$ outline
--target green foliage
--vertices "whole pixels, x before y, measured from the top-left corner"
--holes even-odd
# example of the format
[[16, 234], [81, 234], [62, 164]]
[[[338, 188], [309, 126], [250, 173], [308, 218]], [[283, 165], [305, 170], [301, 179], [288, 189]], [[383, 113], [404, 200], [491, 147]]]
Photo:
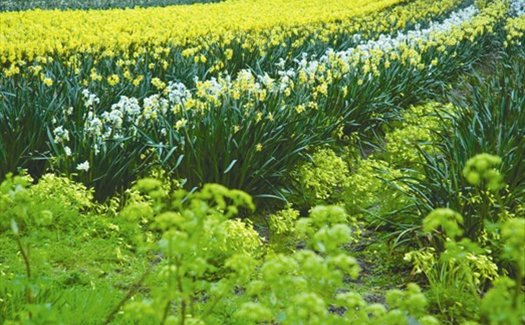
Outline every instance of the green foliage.
[[417, 169], [423, 161], [420, 151], [432, 152], [434, 143], [438, 137], [437, 133], [445, 122], [438, 114], [452, 109], [451, 104], [445, 105], [438, 103], [432, 102], [426, 104], [413, 106], [403, 113], [401, 122], [397, 124], [393, 124], [394, 129], [386, 133], [385, 138], [386, 143], [385, 150], [385, 160], [389, 162], [395, 167], [412, 168]]
[[313, 153], [311, 160], [301, 165], [293, 172], [293, 176], [297, 184], [297, 188], [295, 192], [303, 197], [296, 199], [292, 198], [292, 200], [302, 206], [312, 207], [319, 204], [323, 204], [337, 203], [341, 201], [343, 190], [348, 187], [348, 179], [350, 172], [346, 162], [332, 150], [327, 148], [321, 148]]
[[503, 240], [505, 244], [503, 253], [506, 258], [514, 262], [523, 277], [525, 270], [525, 218], [512, 218], [505, 222], [502, 228], [501, 235]]
[[505, 222], [502, 227], [502, 239], [505, 248], [503, 252], [503, 257], [515, 264], [515, 275], [514, 279], [505, 276], [494, 281], [493, 286], [484, 296], [481, 305], [481, 315], [484, 322], [490, 324], [522, 324], [525, 320], [525, 311], [523, 307], [525, 303], [525, 294], [522, 287], [525, 271], [525, 218], [513, 218]]
[[439, 228], [442, 228], [446, 236], [451, 238], [455, 238], [462, 235], [463, 231], [461, 227], [463, 223], [463, 219], [460, 214], [450, 209], [446, 208], [440, 208], [431, 212], [423, 221], [423, 230], [428, 233]]
[[[161, 183], [153, 179], [140, 181], [137, 185], [153, 199], [155, 213], [153, 227], [161, 232], [161, 237], [156, 246], [164, 258], [154, 273], [153, 290], [154, 295], [151, 299], [129, 305], [126, 310], [135, 310], [147, 308], [154, 311], [138, 314], [134, 312], [126, 313], [125, 318], [129, 317], [148, 322], [161, 322], [178, 317], [180, 322], [184, 322], [188, 314], [198, 308], [203, 312], [197, 304], [199, 294], [206, 292], [210, 310], [226, 295], [232, 292], [236, 285], [248, 276], [256, 262], [254, 258], [260, 254], [261, 241], [250, 225], [237, 220], [228, 220], [239, 213], [239, 208], [253, 209], [254, 207], [250, 197], [240, 191], [230, 190], [218, 185], [206, 185], [201, 191], [191, 194], [181, 190], [171, 193], [159, 191]], [[175, 314], [169, 312], [172, 306], [179, 306]], [[187, 318], [198, 318], [197, 314]]]
[[276, 252], [285, 252], [294, 249], [298, 243], [295, 223], [299, 216], [299, 211], [296, 210], [289, 207], [269, 215], [268, 220], [269, 244], [271, 249]]
[[97, 211], [105, 211], [105, 207], [97, 205], [92, 201], [92, 191], [86, 189], [83, 185], [64, 178], [48, 175], [41, 178], [38, 184], [32, 186], [30, 177], [23, 175], [9, 176], [0, 185], [0, 277], [0, 322], [31, 323], [57, 322], [74, 323], [79, 321], [79, 314], [84, 316], [88, 322], [101, 322], [110, 311], [110, 306], [116, 303], [116, 296], [137, 273], [143, 270], [144, 256], [135, 251], [127, 229], [134, 229], [124, 220], [116, 220]]
[[[523, 82], [525, 74], [523, 59], [514, 56], [509, 62], [497, 65], [493, 74], [483, 77], [479, 76], [467, 78], [468, 82], [465, 90], [461, 92], [465, 96], [454, 98], [456, 108], [449, 114], [444, 114], [443, 119], [451, 121], [450, 127], [446, 127], [431, 151], [424, 153], [423, 176], [416, 175], [406, 178], [406, 183], [409, 189], [408, 194], [417, 199], [417, 215], [425, 215], [434, 209], [440, 207], [448, 207], [460, 213], [464, 217], [465, 233], [470, 239], [475, 240], [487, 237], [483, 234], [485, 221], [494, 222], [517, 214], [525, 197], [525, 171], [522, 163], [525, 159], [525, 145], [523, 133], [525, 123]], [[474, 157], [482, 153], [488, 153], [501, 157], [496, 158], [486, 154]], [[484, 185], [478, 186], [481, 181]]]
[[80, 211], [85, 211], [94, 208], [93, 199], [93, 189], [88, 189], [82, 184], [73, 181], [65, 177], [58, 177], [52, 174], [45, 174], [31, 189], [31, 195], [37, 196], [39, 201], [54, 200], [72, 208], [76, 208]]
[[525, 296], [521, 290], [519, 283], [507, 277], [501, 277], [494, 281], [493, 287], [486, 293], [481, 303], [481, 315], [484, 323], [493, 325], [498, 324], [504, 324], [515, 325], [522, 324], [525, 319], [525, 313], [523, 310], [523, 306], [525, 303]]
[[[502, 162], [500, 157], [487, 154], [479, 154], [468, 160], [463, 170], [463, 175], [472, 186], [479, 186], [493, 192], [496, 192], [504, 187], [502, 174], [496, 169]], [[482, 182], [487, 185], [480, 186]]]
[[[245, 193], [214, 184], [204, 186], [202, 190], [189, 193], [183, 190], [171, 190], [165, 182], [152, 178], [140, 180], [128, 193], [126, 204], [116, 217], [111, 207], [101, 208], [90, 199], [91, 192], [82, 185], [54, 176], [44, 176], [37, 185], [31, 185], [28, 176], [10, 176], [0, 186], [2, 231], [8, 235], [2, 239], [9, 261], [19, 260], [9, 268], [2, 267], [4, 260], [0, 259], [0, 272], [8, 277], [0, 285], [0, 291], [8, 300], [0, 300], [0, 319], [4, 322], [34, 322], [39, 323], [65, 321], [158, 323], [162, 322], [255, 324], [263, 321], [284, 323], [338, 324], [342, 322], [358, 322], [364, 324], [405, 324], [411, 319], [419, 319], [421, 324], [435, 324], [435, 318], [426, 315], [426, 300], [416, 285], [409, 285], [406, 292], [395, 290], [387, 295], [388, 308], [380, 304], [369, 304], [357, 293], [344, 290], [346, 279], [357, 279], [360, 269], [357, 260], [349, 255], [345, 246], [353, 240], [351, 225], [355, 221], [339, 206], [320, 206], [313, 208], [308, 218], [298, 218], [298, 212], [289, 208], [274, 214], [270, 219], [270, 246], [265, 244], [250, 222], [234, 218], [243, 210], [251, 211], [254, 207], [251, 198]], [[49, 265], [41, 250], [35, 249], [37, 240], [48, 243], [58, 233], [61, 237]], [[43, 211], [42, 199], [47, 200], [55, 218], [50, 220], [61, 228], [48, 227], [48, 221], [37, 223], [30, 222]], [[70, 269], [63, 279], [47, 277], [55, 271], [53, 264], [58, 262]], [[85, 258], [90, 254], [88, 261], [78, 260], [72, 253], [80, 243]], [[300, 248], [275, 250], [277, 240], [284, 247], [291, 243], [302, 243]], [[117, 276], [115, 270], [137, 266], [135, 273]], [[71, 186], [58, 189], [56, 197], [50, 196], [50, 190], [65, 183]], [[97, 272], [115, 274], [107, 279], [98, 279]], [[19, 267], [21, 257], [29, 271], [24, 274]], [[64, 242], [70, 242], [71, 247], [58, 254]], [[91, 265], [87, 274], [81, 271], [87, 261]], [[97, 266], [97, 254], [106, 261]], [[126, 281], [123, 288], [118, 288], [120, 279]], [[108, 216], [100, 215], [101, 211], [108, 211]], [[55, 246], [47, 244], [47, 250]]]
[[[406, 254], [405, 259], [414, 263], [414, 273], [423, 273], [429, 284], [429, 298], [447, 320], [454, 323], [466, 320], [479, 320], [489, 324], [518, 324], [524, 320], [525, 314], [522, 310], [525, 295], [521, 288], [525, 266], [525, 218], [512, 218], [505, 221], [496, 219], [496, 224], [491, 225], [493, 233], [498, 234], [490, 244], [496, 247], [502, 246], [503, 250], [496, 248], [495, 258], [505, 260], [513, 265], [510, 269], [516, 279], [499, 278], [498, 268], [490, 254], [494, 254], [489, 247], [481, 249], [480, 245], [467, 238], [460, 238], [465, 229], [464, 218], [458, 213], [448, 208], [440, 208], [431, 212], [423, 221], [423, 229], [426, 233], [428, 246]], [[503, 175], [495, 168], [501, 164], [501, 157], [485, 154], [480, 154], [468, 160], [462, 173], [473, 186], [490, 191], [498, 191], [505, 185], [502, 183]], [[483, 296], [484, 288], [494, 279], [493, 287]]]
[[488, 282], [498, 277], [498, 268], [486, 251], [482, 250], [478, 245], [468, 239], [458, 239], [462, 232], [461, 226], [462, 220], [461, 215], [449, 209], [437, 209], [429, 214], [423, 221], [423, 228], [430, 235], [435, 229], [444, 229], [444, 234], [434, 234], [437, 238], [429, 237], [431, 246], [407, 253], [404, 259], [412, 262], [414, 266], [414, 273], [424, 275], [429, 285], [429, 299], [443, 317], [454, 323], [477, 318], [479, 314], [480, 295]]
[[[426, 300], [416, 285], [410, 285], [407, 292], [396, 291], [389, 294], [387, 298], [390, 310], [379, 304], [369, 304], [358, 294], [354, 292], [337, 293], [337, 288], [342, 286], [343, 276], [357, 277], [360, 268], [355, 260], [346, 254], [340, 246], [350, 240], [350, 230], [345, 224], [347, 217], [343, 209], [339, 207], [315, 207], [308, 218], [297, 221], [297, 230], [305, 239], [306, 248], [287, 256], [280, 254], [268, 256], [261, 266], [261, 276], [248, 285], [247, 292], [254, 300], [242, 304], [240, 309], [235, 315], [240, 323], [252, 323], [264, 321], [275, 321], [285, 324], [297, 324], [301, 323], [322, 324], [356, 323], [367, 324], [402, 324], [407, 322], [410, 317], [417, 317], [425, 315]], [[328, 312], [328, 306], [343, 308], [341, 314]]]
[[380, 158], [380, 156], [371, 155], [366, 159], [361, 159], [356, 162], [354, 173], [351, 174], [348, 181], [348, 186], [345, 190], [344, 195], [345, 206], [352, 215], [359, 216], [364, 218], [373, 225], [382, 226], [396, 224], [409, 224], [411, 215], [406, 212], [412, 209], [413, 203], [410, 197], [405, 194], [406, 186], [400, 180], [404, 177], [405, 173], [401, 170], [393, 166], [388, 162]]

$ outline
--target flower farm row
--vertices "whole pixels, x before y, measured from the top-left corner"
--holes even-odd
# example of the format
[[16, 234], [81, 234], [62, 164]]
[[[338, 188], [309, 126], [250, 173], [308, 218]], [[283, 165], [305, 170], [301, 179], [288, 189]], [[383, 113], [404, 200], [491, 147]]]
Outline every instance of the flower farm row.
[[[59, 173], [70, 175], [96, 188], [99, 197], [106, 197], [127, 186], [151, 166], [161, 166], [176, 177], [186, 179], [190, 187], [209, 182], [217, 182], [258, 195], [282, 197], [281, 187], [285, 174], [309, 147], [333, 141], [339, 133], [359, 128], [364, 122], [369, 128], [386, 119], [402, 105], [416, 101], [465, 66], [479, 59], [485, 52], [484, 47], [508, 9], [501, 1], [481, 9], [451, 0], [431, 2], [416, 1], [389, 8], [381, 1], [327, 12], [328, 17], [319, 14], [313, 1], [286, 11], [292, 16], [286, 22], [302, 27], [258, 29], [282, 21], [270, 11], [276, 7], [270, 0], [265, 20], [257, 16], [266, 12], [245, 9], [256, 16], [244, 19], [237, 28], [254, 30], [239, 37], [217, 27], [209, 35], [207, 25], [195, 29], [200, 36], [169, 39], [171, 44], [159, 46], [167, 36], [158, 29], [159, 37], [130, 33], [120, 27], [115, 35], [129, 36], [125, 42], [105, 40], [103, 31], [86, 35], [98, 35], [94, 40], [79, 43], [75, 29], [70, 32], [67, 23], [80, 21], [75, 15], [125, 15], [127, 11], [89, 12], [63, 12], [64, 28], [60, 18], [53, 18], [57, 35], [38, 35], [39, 25], [33, 28], [34, 19], [22, 20], [26, 36], [0, 45], [5, 59], [2, 82], [1, 113], [4, 118], [0, 175], [21, 167], [28, 168], [34, 176], [49, 168]], [[213, 73], [215, 65], [205, 65], [216, 57], [215, 52], [223, 52], [225, 65]], [[207, 50], [205, 54], [192, 55], [191, 60], [183, 59], [186, 52]], [[10, 15], [46, 15], [46, 12], [6, 13]], [[349, 16], [357, 16], [341, 24], [329, 21]], [[242, 7], [251, 3], [228, 2], [220, 5]], [[386, 10], [360, 18], [358, 13], [379, 11]], [[260, 64], [258, 58], [270, 58], [272, 63]], [[12, 31], [17, 26], [4, 19]], [[181, 51], [177, 42], [189, 47]], [[318, 23], [321, 17], [329, 23]], [[144, 49], [134, 53], [133, 47]], [[264, 41], [268, 48], [258, 45]]]
[[0, 324], [332, 324], [409, 325], [464, 324], [517, 325], [525, 322], [525, 50], [525, 0], [353, 0], [227, 0], [223, 2], [161, 7], [100, 10], [37, 10], [0, 12]]
[[121, 8], [147, 7], [156, 6], [161, 6], [176, 5], [198, 3], [218, 2], [218, 0], [0, 0], [0, 11], [12, 11], [34, 9], [98, 9]]

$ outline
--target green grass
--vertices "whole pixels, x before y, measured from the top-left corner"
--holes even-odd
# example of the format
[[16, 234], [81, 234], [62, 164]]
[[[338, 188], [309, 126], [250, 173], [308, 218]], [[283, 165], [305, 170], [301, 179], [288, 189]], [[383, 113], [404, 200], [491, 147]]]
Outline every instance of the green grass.
[[[110, 219], [102, 216], [79, 216], [93, 219], [72, 230], [58, 229], [54, 232], [47, 229], [38, 229], [21, 238], [23, 245], [28, 248], [32, 276], [31, 285], [34, 289], [33, 303], [47, 310], [46, 304], [50, 304], [52, 313], [46, 313], [46, 317], [56, 317], [55, 321], [70, 324], [90, 324], [101, 323], [149, 264], [149, 259], [127, 248], [118, 231], [109, 229]], [[26, 305], [25, 284], [26, 282], [24, 261], [18, 253], [18, 248], [11, 234], [3, 234], [0, 238], [0, 298], [0, 324], [6, 315], [15, 315], [23, 311]], [[99, 232], [105, 228], [108, 233], [103, 235]], [[110, 229], [117, 229], [112, 225]]]

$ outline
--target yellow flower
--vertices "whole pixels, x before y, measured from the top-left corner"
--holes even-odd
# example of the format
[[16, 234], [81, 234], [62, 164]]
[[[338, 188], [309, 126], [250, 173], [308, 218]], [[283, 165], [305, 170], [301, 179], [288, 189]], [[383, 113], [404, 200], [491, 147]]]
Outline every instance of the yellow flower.
[[115, 74], [111, 74], [107, 79], [107, 81], [110, 86], [114, 86], [120, 82], [120, 79], [118, 75]]
[[299, 114], [305, 111], [305, 109], [304, 105], [300, 104], [301, 105], [297, 105], [295, 108], [296, 112]]
[[[238, 0], [210, 4], [119, 10], [61, 11], [45, 10], [0, 13], [0, 28], [3, 38], [0, 47], [0, 63], [38, 56], [42, 58], [57, 53], [61, 56], [67, 56], [80, 52], [97, 54], [99, 58], [119, 58], [133, 48], [139, 48], [131, 55], [135, 58], [151, 50], [151, 56], [161, 62], [162, 58], [169, 55], [169, 48], [178, 46], [192, 50], [182, 52], [183, 56], [194, 55], [200, 50], [207, 50], [221, 43], [228, 46], [241, 35], [246, 35], [243, 47], [250, 51], [256, 50], [264, 53], [265, 49], [272, 44], [286, 46], [285, 40], [290, 36], [291, 29], [296, 29], [296, 33], [307, 36], [319, 34], [320, 40], [329, 39], [331, 34], [343, 31], [351, 33], [357, 30], [352, 22], [354, 17], [360, 16], [377, 15], [379, 20], [383, 10], [403, 1], [401, 0], [355, 0], [348, 2], [336, 0], [285, 1], [280, 0]], [[205, 63], [206, 59], [201, 53], [197, 62]], [[297, 39], [294, 46], [302, 44], [301, 39]], [[320, 21], [326, 21], [326, 25], [320, 26]], [[271, 30], [271, 33], [260, 33], [265, 30]], [[226, 57], [232, 56], [228, 50]]]
[[261, 112], [257, 112], [256, 114], [255, 121], [258, 122], [262, 120], [263, 114]]
[[97, 73], [96, 69], [92, 69], [90, 75], [91, 80], [95, 81], [99, 81], [102, 80], [102, 76], [101, 76]]
[[263, 145], [260, 143], [259, 142], [256, 146], [256, 151], [259, 152], [263, 150]]
[[183, 119], [178, 120], [175, 125], [175, 129], [178, 130], [186, 126], [187, 122], [187, 120], [183, 118]]
[[132, 83], [135, 87], [139, 86], [142, 81], [144, 77], [145, 76], [139, 75], [141, 76], [138, 76], [134, 79]]
[[132, 80], [133, 79], [131, 73], [128, 69], [126, 69], [123, 74], [124, 78], [128, 80]]
[[161, 90], [165, 88], [166, 87], [166, 83], [165, 83], [158, 78], [156, 77], [154, 78], [152, 78], [151, 83], [159, 90]]
[[43, 79], [43, 83], [47, 86], [49, 87], [53, 85], [54, 84], [53, 80], [47, 77]]
[[226, 49], [225, 52], [225, 56], [227, 60], [231, 60], [233, 57], [233, 50], [231, 49]]

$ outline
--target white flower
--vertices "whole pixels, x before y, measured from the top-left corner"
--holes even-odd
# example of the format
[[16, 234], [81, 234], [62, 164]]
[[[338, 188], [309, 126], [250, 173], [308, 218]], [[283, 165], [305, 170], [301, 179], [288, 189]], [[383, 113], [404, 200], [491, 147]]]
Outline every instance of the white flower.
[[258, 76], [259, 80], [263, 83], [262, 84], [268, 88], [271, 88], [274, 82], [274, 78], [273, 80], [265, 71], [265, 74], [261, 76]]
[[184, 104], [187, 100], [187, 99], [191, 98], [191, 93], [189, 92], [184, 84], [177, 82], [169, 82], [166, 91], [168, 95], [169, 100], [172, 104], [177, 105]]
[[520, 16], [525, 14], [525, 1], [523, 0], [515, 0], [511, 2], [511, 12], [516, 16]]
[[[371, 58], [374, 53], [384, 53], [395, 51], [403, 45], [415, 46], [422, 42], [432, 42], [438, 34], [448, 33], [451, 30], [472, 19], [480, 11], [474, 6], [469, 6], [453, 13], [443, 21], [431, 22], [428, 27], [423, 29], [420, 25], [416, 25], [413, 30], [408, 31], [404, 33], [399, 31], [394, 35], [380, 35], [377, 39], [373, 39], [366, 41], [362, 39], [361, 35], [357, 34], [353, 35], [353, 41], [359, 45], [341, 51], [335, 52], [332, 48], [328, 48], [322, 56], [317, 60], [313, 57], [309, 62], [304, 52], [300, 59], [295, 60], [297, 71], [305, 71], [307, 74], [315, 76], [317, 69], [320, 65], [325, 64], [329, 66], [333, 63], [341, 64], [340, 59], [347, 63], [354, 62], [359, 62]], [[280, 90], [286, 89], [291, 80], [294, 76], [289, 69], [288, 71], [278, 71], [281, 77], [280, 84]], [[524, 0], [514, 0], [513, 4], [515, 11], [519, 13], [521, 3], [525, 2]], [[277, 65], [284, 69], [284, 64]]]
[[279, 58], [279, 60], [275, 65], [280, 69], [284, 69], [284, 68], [286, 64], [286, 60], [282, 59], [284, 58]]
[[100, 136], [102, 133], [103, 124], [101, 120], [97, 117], [95, 117], [93, 113], [89, 111], [85, 124], [85, 129], [86, 133], [91, 135], [95, 137]]
[[137, 116], [140, 114], [141, 108], [137, 99], [133, 97], [129, 98], [125, 96], [121, 96], [119, 102], [111, 106], [111, 110], [118, 110], [125, 114], [129, 115], [131, 117]]
[[67, 146], [65, 146], [64, 149], [65, 155], [69, 157], [69, 155], [70, 157], [72, 153], [70, 148]]
[[95, 94], [91, 93], [88, 89], [84, 89], [82, 92], [82, 93], [84, 100], [84, 105], [86, 108], [90, 108], [91, 107], [95, 104], [97, 104], [101, 101], [100, 100]]
[[89, 162], [87, 161], [84, 162], [77, 165], [76, 169], [80, 171], [85, 171], [87, 172], [89, 170], [90, 166]]
[[62, 143], [70, 140], [68, 130], [64, 129], [63, 126], [58, 126], [60, 127], [56, 127], [53, 131], [54, 137], [54, 141], [57, 143]]
[[120, 110], [116, 109], [113, 109], [109, 112], [104, 112], [101, 116], [103, 120], [118, 129], [121, 128], [123, 121], [123, 114]]
[[143, 104], [144, 108], [142, 112], [142, 116], [147, 120], [155, 120], [158, 116], [159, 111], [161, 111], [161, 105], [162, 105], [160, 96], [159, 94], [155, 94], [148, 97], [144, 99]]

